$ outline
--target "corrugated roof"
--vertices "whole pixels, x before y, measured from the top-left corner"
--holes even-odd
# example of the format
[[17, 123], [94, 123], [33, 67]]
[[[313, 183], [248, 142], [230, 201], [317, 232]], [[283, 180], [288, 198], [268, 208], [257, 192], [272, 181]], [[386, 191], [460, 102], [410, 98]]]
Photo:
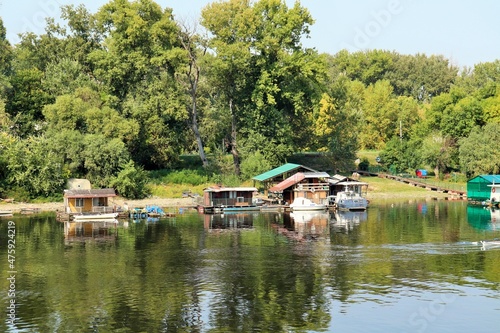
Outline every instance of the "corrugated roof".
[[290, 187], [298, 183], [304, 179], [305, 177], [304, 173], [297, 173], [293, 175], [284, 180], [278, 184], [274, 186], [269, 189], [269, 192], [275, 192], [275, 193], [279, 192], [283, 192], [285, 189]]
[[493, 184], [497, 184], [500, 183], [500, 175], [480, 175], [478, 176], [473, 178], [468, 181], [470, 181], [477, 178], [482, 178], [486, 180], [488, 182]]
[[69, 198], [88, 198], [109, 197], [115, 197], [116, 195], [115, 190], [112, 188], [106, 188], [104, 189], [94, 189], [86, 190], [82, 189], [74, 190], [65, 190], [64, 193], [64, 197]]
[[305, 166], [291, 163], [286, 163], [286, 164], [271, 170], [259, 175], [252, 178], [254, 180], [260, 181], [264, 181], [277, 176], [284, 173], [297, 169], [302, 167], [303, 168], [312, 172], [317, 172], [316, 170], [306, 167]]
[[483, 175], [482, 177], [488, 181], [489, 182], [493, 184], [495, 184], [500, 183], [500, 175]]

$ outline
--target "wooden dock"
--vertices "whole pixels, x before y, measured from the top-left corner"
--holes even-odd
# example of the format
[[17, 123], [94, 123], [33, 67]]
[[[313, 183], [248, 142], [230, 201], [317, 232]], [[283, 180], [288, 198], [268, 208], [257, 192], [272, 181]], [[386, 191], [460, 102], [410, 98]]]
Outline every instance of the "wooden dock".
[[378, 177], [382, 178], [389, 179], [401, 182], [417, 187], [424, 188], [428, 190], [443, 193], [448, 193], [452, 196], [463, 198], [467, 197], [467, 192], [462, 190], [451, 189], [439, 186], [426, 183], [421, 181], [416, 178], [408, 178], [389, 174], [381, 173], [374, 173], [362, 171], [355, 171], [361, 175], [367, 176]]

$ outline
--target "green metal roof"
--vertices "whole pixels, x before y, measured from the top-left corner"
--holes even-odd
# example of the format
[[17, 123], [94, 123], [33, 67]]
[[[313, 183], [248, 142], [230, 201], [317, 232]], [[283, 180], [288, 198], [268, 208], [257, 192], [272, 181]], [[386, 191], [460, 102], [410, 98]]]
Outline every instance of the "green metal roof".
[[284, 173], [297, 169], [302, 167], [303, 168], [310, 171], [315, 172], [317, 171], [307, 167], [304, 167], [306, 166], [290, 163], [288, 163], [281, 166], [254, 177], [251, 179], [259, 181], [264, 181], [277, 176]]
[[500, 182], [500, 175], [479, 175], [469, 180], [469, 182], [480, 182], [482, 178], [483, 179], [487, 182], [493, 184], [499, 184]]
[[480, 175], [470, 179], [467, 183], [467, 197], [469, 201], [482, 201], [489, 200], [491, 196], [492, 190], [491, 184], [500, 184], [500, 175]]

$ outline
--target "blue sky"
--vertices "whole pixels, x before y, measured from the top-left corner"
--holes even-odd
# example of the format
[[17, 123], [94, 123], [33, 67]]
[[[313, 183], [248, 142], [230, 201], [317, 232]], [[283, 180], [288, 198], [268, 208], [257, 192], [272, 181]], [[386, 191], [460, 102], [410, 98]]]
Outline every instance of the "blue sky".
[[[405, 54], [423, 53], [428, 55], [437, 54], [445, 56], [455, 65], [461, 67], [500, 59], [500, 1], [496, 0], [433, 0], [302, 0], [300, 4], [309, 9], [316, 22], [311, 28], [310, 39], [304, 40], [304, 46], [316, 48], [320, 52], [334, 54], [343, 48], [352, 51], [372, 49], [382, 49]], [[14, 44], [19, 40], [17, 33], [31, 31], [40, 34], [44, 32], [45, 17], [59, 18], [61, 5], [84, 3], [91, 12], [95, 12], [108, 0], [0, 0], [0, 14], [7, 29], [7, 38]], [[155, 0], [160, 6], [173, 8], [174, 16], [180, 19], [194, 21], [198, 19], [201, 9], [212, 0]], [[294, 0], [286, 0], [289, 5], [293, 5]]]

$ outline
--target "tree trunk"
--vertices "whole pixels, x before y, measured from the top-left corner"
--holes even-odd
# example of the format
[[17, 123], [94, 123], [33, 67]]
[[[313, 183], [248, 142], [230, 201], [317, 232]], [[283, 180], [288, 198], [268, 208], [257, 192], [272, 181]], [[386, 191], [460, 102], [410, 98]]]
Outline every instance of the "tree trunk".
[[229, 106], [232, 120], [231, 139], [231, 152], [233, 156], [233, 162], [236, 176], [240, 176], [241, 172], [240, 171], [240, 164], [239, 155], [237, 147], [237, 125], [236, 116], [234, 110], [232, 97], [229, 102]]
[[196, 96], [194, 93], [192, 96], [192, 103], [191, 122], [191, 126], [195, 136], [199, 152], [199, 155], [202, 162], [204, 168], [208, 167], [208, 161], [205, 154], [203, 142], [198, 128], [197, 117], [197, 109]]
[[[185, 25], [181, 23], [184, 30], [184, 34], [180, 35], [180, 41], [183, 47], [187, 52], [189, 58], [188, 69], [186, 73], [187, 85], [185, 82], [186, 87], [189, 92], [191, 99], [191, 108], [188, 110], [191, 120], [190, 126], [194, 133], [198, 148], [200, 158], [205, 169], [208, 165], [208, 161], [205, 154], [204, 149], [203, 141], [199, 132], [197, 116], [197, 90], [200, 77], [200, 68], [198, 64], [196, 50], [193, 46], [195, 34]], [[203, 52], [204, 55], [206, 49]]]

